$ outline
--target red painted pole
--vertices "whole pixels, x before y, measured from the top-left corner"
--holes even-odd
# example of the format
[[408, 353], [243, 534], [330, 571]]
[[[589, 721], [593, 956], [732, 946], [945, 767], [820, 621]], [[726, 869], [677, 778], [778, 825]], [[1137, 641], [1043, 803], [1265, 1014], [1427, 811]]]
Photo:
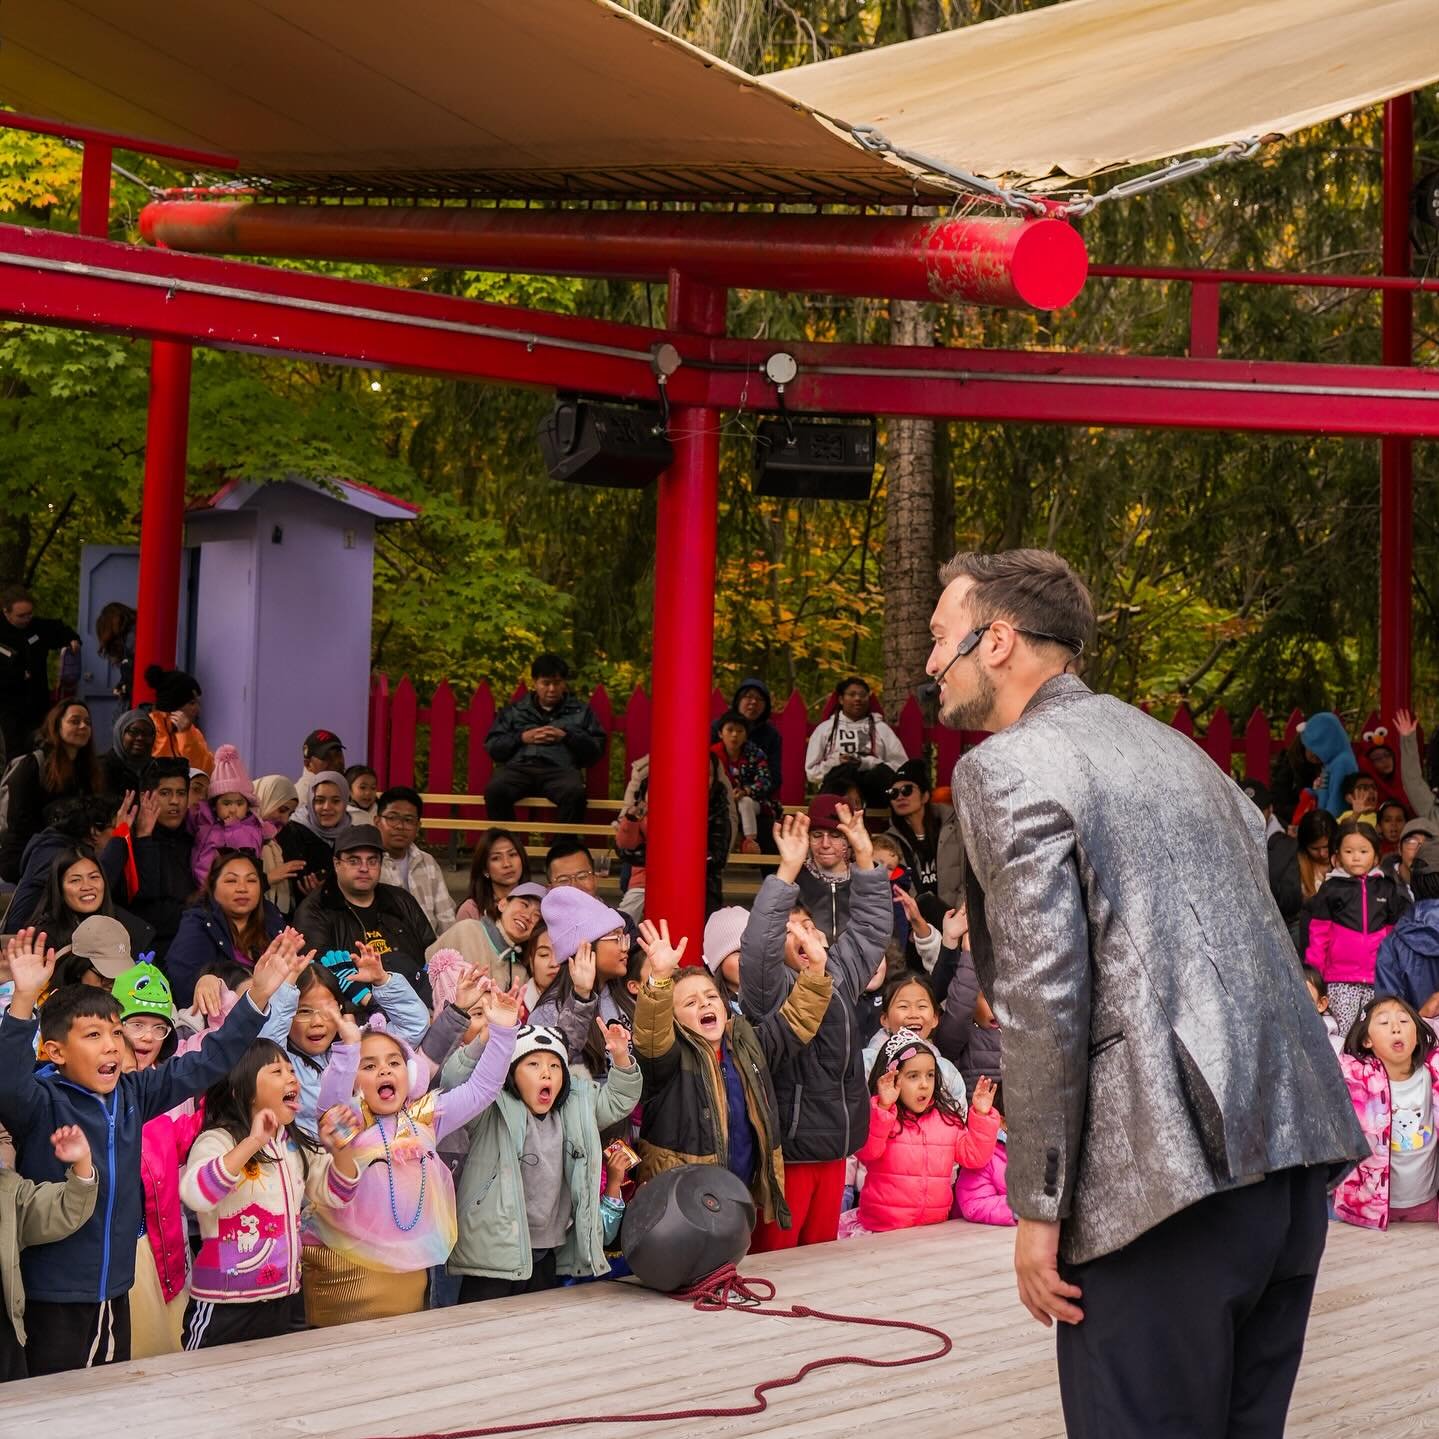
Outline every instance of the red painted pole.
[[184, 521], [186, 461], [192, 352], [190, 345], [157, 339], [152, 345], [136, 625], [135, 703], [154, 699], [153, 689], [144, 681], [145, 668], [154, 662], [170, 668], [175, 664]]
[[[1397, 708], [1410, 708], [1412, 684], [1413, 550], [1414, 497], [1412, 440], [1388, 435], [1381, 440], [1380, 509], [1380, 599], [1379, 610], [1380, 710], [1384, 721], [1389, 722]], [[1409, 208], [1413, 179], [1413, 96], [1407, 95], [1388, 101], [1385, 106], [1383, 152], [1383, 269], [1388, 276], [1410, 274]], [[1413, 343], [1412, 297], [1409, 292], [1385, 290], [1382, 300], [1382, 360], [1385, 365], [1411, 366]]]
[[[705, 911], [705, 867], [707, 828], [709, 701], [712, 680], [720, 412], [712, 406], [676, 405], [669, 418], [675, 461], [659, 481], [655, 573], [652, 686], [653, 703], [647, 851], [647, 915], [668, 920], [673, 937], [689, 937], [688, 962], [699, 963]], [[672, 272], [669, 283], [669, 324], [678, 331], [707, 335], [724, 332], [726, 291]]]
[[98, 140], [92, 140], [85, 143], [83, 151], [79, 216], [79, 234], [102, 239], [108, 238], [111, 189], [111, 165], [113, 152], [111, 146]]

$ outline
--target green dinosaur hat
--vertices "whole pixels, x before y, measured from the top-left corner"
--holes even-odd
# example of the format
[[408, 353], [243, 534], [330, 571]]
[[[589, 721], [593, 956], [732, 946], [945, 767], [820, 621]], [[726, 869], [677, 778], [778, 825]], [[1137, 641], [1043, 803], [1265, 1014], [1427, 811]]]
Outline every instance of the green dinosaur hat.
[[174, 1028], [176, 1023], [172, 994], [166, 977], [155, 964], [143, 961], [121, 973], [113, 982], [112, 993], [121, 1006], [121, 1019], [139, 1016], [153, 1016], [163, 1019]]

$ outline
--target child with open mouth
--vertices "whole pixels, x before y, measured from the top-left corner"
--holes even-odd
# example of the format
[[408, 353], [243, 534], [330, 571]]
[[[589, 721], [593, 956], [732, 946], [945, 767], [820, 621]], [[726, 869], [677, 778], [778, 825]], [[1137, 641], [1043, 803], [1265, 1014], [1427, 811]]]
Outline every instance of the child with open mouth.
[[465, 1011], [483, 1005], [488, 1036], [476, 1065], [462, 1084], [445, 1092], [426, 1089], [431, 1071], [406, 1041], [377, 1017], [363, 1032], [352, 1017], [341, 1017], [339, 1039], [321, 1083], [319, 1103], [322, 1115], [358, 1094], [363, 1128], [345, 1150], [363, 1169], [356, 1200], [343, 1208], [315, 1210], [309, 1232], [321, 1242], [305, 1249], [304, 1288], [307, 1320], [317, 1327], [423, 1311], [431, 1266], [447, 1261], [457, 1235], [455, 1191], [450, 1171], [436, 1153], [440, 1139], [462, 1128], [494, 1102], [506, 1080], [519, 1021], [522, 981], [508, 991], [497, 990], [481, 971], [467, 967], [459, 977], [453, 1004]]

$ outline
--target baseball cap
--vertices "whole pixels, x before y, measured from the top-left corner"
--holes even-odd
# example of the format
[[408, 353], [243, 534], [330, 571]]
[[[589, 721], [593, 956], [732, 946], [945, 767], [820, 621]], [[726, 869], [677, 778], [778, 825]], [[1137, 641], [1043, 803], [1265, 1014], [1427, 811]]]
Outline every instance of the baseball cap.
[[303, 755], [306, 759], [318, 757], [333, 751], [345, 752], [345, 746], [336, 734], [326, 729], [317, 729], [308, 734], [303, 743]]
[[1411, 879], [1423, 875], [1431, 875], [1439, 873], [1439, 839], [1431, 839], [1422, 846], [1410, 865]]
[[1418, 817], [1407, 821], [1401, 833], [1401, 843], [1415, 835], [1421, 835], [1431, 839], [1439, 838], [1439, 824], [1432, 820], [1422, 817]]
[[92, 915], [80, 923], [74, 930], [71, 943], [57, 952], [57, 958], [74, 953], [86, 959], [103, 978], [113, 982], [133, 966], [129, 933], [121, 922], [110, 916]]
[[378, 830], [374, 825], [362, 824], [353, 826], [345, 837], [336, 843], [334, 850], [335, 855], [352, 852], [363, 849], [371, 849], [383, 854], [386, 850]]
[[516, 886], [509, 891], [508, 898], [522, 898], [531, 899], [538, 902], [543, 900], [548, 891], [546, 886], [533, 882], [525, 882]]

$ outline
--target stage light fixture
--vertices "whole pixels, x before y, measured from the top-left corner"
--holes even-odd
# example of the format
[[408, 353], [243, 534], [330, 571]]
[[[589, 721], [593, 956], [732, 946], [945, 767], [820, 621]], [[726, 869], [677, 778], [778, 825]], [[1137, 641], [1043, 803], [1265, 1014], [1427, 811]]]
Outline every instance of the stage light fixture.
[[872, 489], [875, 459], [875, 419], [844, 421], [815, 416], [789, 415], [761, 421], [758, 425], [755, 446], [756, 492], [762, 496], [867, 501]]
[[643, 489], [668, 467], [674, 459], [661, 410], [655, 407], [619, 405], [580, 396], [561, 395], [539, 425], [538, 438], [550, 478], [577, 484]]

